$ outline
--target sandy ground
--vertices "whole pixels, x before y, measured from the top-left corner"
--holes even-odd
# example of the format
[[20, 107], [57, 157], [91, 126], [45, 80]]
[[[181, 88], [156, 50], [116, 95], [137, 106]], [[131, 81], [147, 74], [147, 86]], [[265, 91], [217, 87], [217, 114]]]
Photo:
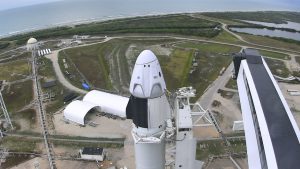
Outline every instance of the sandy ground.
[[69, 124], [64, 121], [62, 112], [58, 114], [55, 114], [54, 117], [55, 134], [78, 136], [91, 137], [104, 137], [117, 138], [124, 137], [128, 136], [128, 133], [130, 133], [131, 127], [131, 120], [115, 120], [104, 117], [100, 117], [93, 114], [93, 116], [88, 115], [91, 120], [98, 125], [94, 127], [87, 125], [83, 127], [71, 122]]
[[36, 164], [38, 166], [40, 167], [38, 168], [45, 169], [49, 169], [50, 167], [49, 168], [49, 163], [47, 159], [45, 158], [35, 157], [37, 158], [34, 158], [18, 165], [11, 168], [12, 169], [34, 169]]
[[[131, 134], [132, 123], [131, 120], [123, 120], [119, 119], [115, 120], [111, 119], [101, 116], [95, 116], [100, 113], [94, 113], [88, 114], [87, 119], [91, 119], [94, 123], [98, 124], [95, 128], [88, 125], [84, 127], [79, 126], [74, 123], [70, 123], [68, 124], [64, 122], [62, 113], [58, 114], [54, 114], [54, 118], [55, 134], [64, 135], [80, 136], [89, 137], [104, 137], [115, 138], [126, 137], [124, 148], [119, 150], [112, 149], [108, 151], [109, 155], [113, 161], [118, 161], [117, 164], [119, 166], [126, 166], [130, 169], [135, 169], [134, 160], [135, 160], [134, 155], [134, 149], [133, 140]], [[55, 151], [57, 153], [64, 153], [66, 149], [58, 147]]]
[[218, 121], [220, 126], [224, 133], [228, 133], [233, 132], [232, 128], [233, 126], [233, 122], [236, 121], [241, 121], [242, 119], [242, 115], [241, 111], [239, 107], [239, 98], [238, 93], [234, 93], [233, 97], [230, 99], [225, 98], [223, 97], [219, 94], [215, 94], [214, 99], [215, 100], [219, 101], [221, 104], [221, 105], [217, 107], [213, 107], [212, 110], [215, 111], [219, 112], [221, 114], [220, 116], [216, 116], [216, 118]]
[[[95, 162], [84, 161], [80, 161], [62, 160], [55, 160], [57, 168], [62, 169], [98, 169], [98, 168]], [[38, 165], [40, 169], [50, 169], [48, 161], [46, 158], [35, 157], [37, 158], [34, 158], [25, 162], [11, 168], [12, 169], [34, 169], [36, 164], [37, 167]]]
[[300, 91], [300, 86], [299, 84], [295, 84], [279, 83], [279, 86], [290, 108], [298, 125], [299, 129], [300, 127], [300, 96], [292, 96], [287, 92], [288, 88], [290, 90], [296, 90]]

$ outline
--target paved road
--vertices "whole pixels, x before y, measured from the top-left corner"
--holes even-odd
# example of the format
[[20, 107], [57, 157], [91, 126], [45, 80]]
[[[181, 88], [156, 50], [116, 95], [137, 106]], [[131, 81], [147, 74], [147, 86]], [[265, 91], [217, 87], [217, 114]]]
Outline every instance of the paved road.
[[211, 104], [213, 100], [214, 94], [217, 93], [218, 89], [220, 89], [224, 87], [229, 79], [231, 78], [232, 70], [234, 68], [233, 63], [231, 63], [223, 74], [224, 75], [220, 76], [211, 84], [200, 98], [198, 101], [203, 108], [205, 109], [209, 109]]

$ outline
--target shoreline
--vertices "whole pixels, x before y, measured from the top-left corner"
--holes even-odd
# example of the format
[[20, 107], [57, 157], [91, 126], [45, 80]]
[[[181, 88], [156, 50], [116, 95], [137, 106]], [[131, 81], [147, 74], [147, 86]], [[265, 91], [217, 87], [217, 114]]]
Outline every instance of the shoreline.
[[41, 26], [43, 27], [30, 28], [18, 31], [10, 32], [7, 34], [0, 35], [0, 40], [4, 38], [10, 38], [8, 37], [19, 35], [33, 32], [43, 30], [62, 27], [67, 26], [71, 27], [84, 24], [98, 23], [120, 19], [132, 19], [140, 17], [149, 17], [154, 16], [152, 17], [159, 16], [164, 16], [178, 14], [184, 14], [201, 13], [199, 12], [175, 12], [173, 13], [150, 13], [145, 15], [141, 14], [123, 15], [109, 16], [105, 16], [101, 17], [84, 19], [80, 20], [76, 20], [67, 22], [62, 22], [49, 25]]

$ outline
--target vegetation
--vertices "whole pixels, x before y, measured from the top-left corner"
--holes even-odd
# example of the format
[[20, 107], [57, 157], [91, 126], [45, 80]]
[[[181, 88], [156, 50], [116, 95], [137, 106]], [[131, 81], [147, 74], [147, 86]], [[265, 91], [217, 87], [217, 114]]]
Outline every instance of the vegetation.
[[98, 142], [93, 143], [89, 142], [77, 142], [71, 141], [55, 140], [50, 141], [56, 146], [63, 146], [70, 147], [76, 149], [81, 149], [83, 147], [95, 147], [112, 148], [122, 148], [124, 145], [124, 143], [102, 143], [100, 142], [96, 143]]
[[31, 129], [32, 128], [35, 126], [35, 125], [37, 121], [36, 116], [37, 118], [36, 113], [37, 112], [33, 109], [27, 109], [25, 110], [24, 110], [20, 112], [14, 113], [12, 117], [17, 120], [19, 119], [23, 119], [27, 121]]
[[242, 42], [232, 35], [226, 31], [224, 30], [223, 30], [215, 37], [211, 39], [213, 40], [220, 41], [229, 43], [240, 44], [244, 42]]
[[18, 61], [9, 62], [4, 64], [0, 64], [0, 80], [6, 80], [10, 82], [18, 80], [24, 79], [28, 76], [30, 75], [31, 71], [31, 66], [27, 60], [16, 60]]
[[285, 54], [273, 52], [263, 50], [259, 50], [259, 53], [263, 56], [269, 57], [271, 58], [280, 59], [289, 60], [291, 59], [290, 56]]
[[[79, 47], [77, 48], [64, 50], [59, 53], [59, 60], [60, 66], [64, 72], [67, 71], [75, 77], [73, 78], [67, 78], [70, 82], [80, 88], [82, 88], [81, 85], [82, 81], [86, 79], [90, 84], [96, 87], [104, 89], [111, 90], [112, 86], [109, 76], [110, 71], [108, 62], [109, 56], [112, 51], [113, 45], [112, 43], [107, 43], [103, 44], [99, 44], [83, 47]], [[69, 68], [66, 69], [63, 62], [63, 59], [66, 59]]]
[[246, 151], [246, 145], [244, 140], [229, 140], [231, 146], [228, 148], [225, 146], [222, 140], [213, 140], [209, 141], [201, 141], [197, 143], [196, 154], [197, 161], [198, 160], [202, 160], [202, 161], [206, 160], [209, 156], [217, 156], [226, 154], [226, 149], [230, 149], [232, 153], [245, 153]]
[[291, 75], [291, 73], [288, 69], [283, 61], [271, 59], [265, 58], [265, 60], [267, 63], [272, 73], [272, 74], [282, 77], [287, 77]]
[[172, 52], [171, 57], [162, 56], [164, 57], [159, 57], [160, 64], [161, 64], [164, 77], [166, 81], [167, 87], [170, 90], [175, 90], [180, 87], [183, 86], [187, 85], [188, 75], [191, 64], [192, 59], [193, 51], [180, 49], [176, 49]]
[[207, 43], [186, 42], [186, 43], [177, 44], [176, 46], [181, 47], [187, 49], [195, 50], [198, 52], [195, 55], [196, 62], [198, 65], [194, 72], [188, 75], [188, 81], [187, 85], [189, 86], [193, 86], [197, 91], [196, 98], [198, 98], [202, 95], [205, 90], [219, 75], [219, 73], [223, 67], [227, 68], [232, 59], [230, 55], [232, 53], [237, 52], [241, 49], [240, 48], [232, 46]]
[[221, 53], [226, 55], [230, 55], [232, 53], [237, 52], [241, 49], [238, 47], [227, 45], [216, 44], [210, 43], [204, 43], [192, 42], [193, 41], [185, 43], [177, 44], [176, 46], [185, 48], [190, 49], [196, 49], [200, 51], [212, 53]]
[[235, 80], [231, 78], [230, 79], [225, 86], [227, 88], [233, 89], [237, 89], [237, 84], [236, 80]]
[[291, 43], [284, 41], [279, 40], [277, 39], [264, 36], [258, 36], [242, 33], [236, 33], [239, 35], [243, 37], [246, 41], [257, 44], [261, 45], [270, 46], [278, 48], [278, 50], [283, 49], [293, 50], [296, 51], [300, 52], [300, 45], [299, 45], [295, 43]]
[[[55, 94], [55, 100], [50, 101], [46, 106], [46, 112], [49, 113], [54, 113], [64, 105], [64, 101], [63, 100], [64, 96], [63, 96], [67, 91], [62, 85], [59, 81], [56, 81], [56, 86], [46, 89], [42, 88], [43, 93], [51, 93]], [[44, 57], [40, 57], [38, 61], [42, 66], [39, 67], [38, 71], [39, 75], [43, 77], [40, 82], [43, 83], [46, 81], [51, 80], [56, 80], [57, 78], [55, 73], [53, 69], [52, 62], [48, 59]]]
[[291, 21], [300, 23], [300, 14], [299, 12], [295, 12], [271, 11], [259, 11], [261, 12], [256, 11], [254, 12], [211, 12], [203, 13], [201, 14], [207, 16], [211, 17], [237, 21], [238, 20], [247, 20], [254, 21], [267, 22], [279, 24], [286, 23], [286, 21]]
[[10, 44], [9, 42], [0, 42], [0, 50], [3, 49], [7, 48]]
[[220, 24], [213, 22], [198, 18], [194, 18], [186, 15], [166, 15], [164, 16], [153, 16], [119, 19], [113, 20], [88, 24], [78, 25], [74, 27], [60, 27], [42, 30], [37, 31], [24, 34], [16, 35], [3, 40], [13, 40], [18, 39], [16, 43], [19, 44], [25, 44], [28, 38], [33, 37], [40, 39], [52, 38], [62, 36], [66, 36], [78, 34], [88, 34], [92, 35], [101, 34], [109, 34], [132, 33], [154, 33], [163, 34], [167, 33], [172, 34], [191, 35], [205, 37], [213, 37], [217, 35], [220, 31], [212, 29]]
[[10, 87], [6, 87], [2, 94], [3, 94], [3, 98], [6, 104], [6, 106], [9, 112], [14, 113], [25, 106], [26, 105], [30, 103], [33, 99], [32, 80], [27, 80], [27, 81], [10, 85]]
[[[0, 140], [0, 144], [4, 147], [8, 148], [10, 151], [23, 152], [37, 152], [37, 145], [38, 143], [42, 143], [42, 140], [32, 139], [24, 137], [23, 138], [11, 136], [9, 137], [5, 137]], [[23, 141], [20, 141], [21, 140]]]

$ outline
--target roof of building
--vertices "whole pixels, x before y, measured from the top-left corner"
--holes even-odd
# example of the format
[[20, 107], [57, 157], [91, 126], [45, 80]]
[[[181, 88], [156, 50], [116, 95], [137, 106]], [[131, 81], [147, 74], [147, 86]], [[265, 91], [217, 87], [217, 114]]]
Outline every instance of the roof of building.
[[[284, 105], [286, 103], [276, 82], [272, 79], [272, 75], [268, 67], [265, 63], [262, 57], [256, 54], [251, 51], [250, 57], [246, 57], [247, 62], [255, 87], [258, 96], [265, 120], [272, 145], [266, 145], [265, 141], [263, 146], [269, 146], [273, 146], [273, 149], [277, 164], [279, 169], [289, 169], [298, 168], [300, 165], [300, 147], [299, 140], [296, 134], [299, 134], [299, 128], [295, 129], [293, 122], [294, 119], [288, 114], [291, 114], [289, 108]], [[268, 137], [263, 132], [261, 137]], [[265, 147], [266, 151], [270, 151]], [[262, 124], [259, 124], [262, 129]]]
[[80, 100], [76, 100], [67, 105], [66, 108], [64, 110], [64, 117], [69, 120], [80, 124], [83, 125], [84, 125], [84, 118], [89, 111], [94, 108], [98, 106], [96, 105], [88, 102], [78, 101]]
[[82, 154], [91, 155], [103, 155], [103, 148], [97, 147], [98, 148], [90, 147], [84, 147], [82, 151]]
[[37, 40], [34, 38], [30, 38], [27, 42], [27, 44], [33, 44], [37, 43]]

